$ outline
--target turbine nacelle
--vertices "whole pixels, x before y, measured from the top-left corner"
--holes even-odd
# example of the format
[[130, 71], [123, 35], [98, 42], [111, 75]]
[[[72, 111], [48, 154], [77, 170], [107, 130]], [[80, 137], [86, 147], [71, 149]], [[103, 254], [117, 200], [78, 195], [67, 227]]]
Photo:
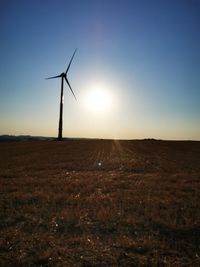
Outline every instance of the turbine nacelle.
[[60, 76], [64, 78], [67, 77], [67, 74], [63, 72], [63, 73], [60, 74]]

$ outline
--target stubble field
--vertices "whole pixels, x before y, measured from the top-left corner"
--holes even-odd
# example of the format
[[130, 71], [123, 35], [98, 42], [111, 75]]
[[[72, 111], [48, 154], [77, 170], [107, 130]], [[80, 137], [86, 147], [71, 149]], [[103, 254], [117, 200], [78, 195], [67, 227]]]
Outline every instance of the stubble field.
[[64, 142], [50, 141], [36, 141], [0, 143], [0, 181], [1, 185], [0, 204], [0, 266], [14, 266], [18, 267], [35, 266], [100, 266], [200, 266], [200, 142], [189, 142], [144, 140], [138, 141], [100, 140], [69, 140]]

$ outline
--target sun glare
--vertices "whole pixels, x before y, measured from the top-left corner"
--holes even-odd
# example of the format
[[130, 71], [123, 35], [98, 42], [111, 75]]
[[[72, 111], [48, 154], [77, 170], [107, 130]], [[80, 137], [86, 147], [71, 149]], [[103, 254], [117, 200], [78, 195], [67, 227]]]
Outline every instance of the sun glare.
[[89, 89], [85, 95], [85, 103], [88, 109], [89, 109], [94, 112], [98, 112], [101, 113], [106, 112], [112, 107], [113, 103], [113, 98], [110, 91], [103, 85], [94, 85]]

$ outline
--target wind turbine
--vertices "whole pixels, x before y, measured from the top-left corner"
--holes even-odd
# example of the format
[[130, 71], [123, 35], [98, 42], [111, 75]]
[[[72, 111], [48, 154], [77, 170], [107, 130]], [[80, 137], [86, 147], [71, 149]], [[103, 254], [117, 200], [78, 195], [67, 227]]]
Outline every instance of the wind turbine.
[[67, 74], [69, 70], [71, 64], [75, 54], [77, 50], [76, 48], [73, 54], [66, 70], [66, 72], [64, 72], [59, 75], [47, 78], [46, 79], [62, 78], [61, 79], [61, 87], [60, 104], [60, 109], [59, 120], [58, 137], [58, 141], [62, 141], [62, 137], [63, 119], [63, 105], [64, 99], [63, 94], [63, 90], [64, 78], [68, 85], [75, 99], [77, 100], [75, 95], [67, 78]]

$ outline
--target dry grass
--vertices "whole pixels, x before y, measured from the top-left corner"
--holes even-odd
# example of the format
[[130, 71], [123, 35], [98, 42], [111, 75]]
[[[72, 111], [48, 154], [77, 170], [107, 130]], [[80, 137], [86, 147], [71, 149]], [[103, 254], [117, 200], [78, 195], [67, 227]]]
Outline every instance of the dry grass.
[[79, 141], [66, 141], [62, 143], [54, 141], [44, 141], [0, 143], [1, 158], [0, 162], [1, 192], [0, 231], [0, 240], [1, 266], [102, 266], [200, 266], [200, 142], [173, 142], [148, 140], [142, 141], [83, 140]]

